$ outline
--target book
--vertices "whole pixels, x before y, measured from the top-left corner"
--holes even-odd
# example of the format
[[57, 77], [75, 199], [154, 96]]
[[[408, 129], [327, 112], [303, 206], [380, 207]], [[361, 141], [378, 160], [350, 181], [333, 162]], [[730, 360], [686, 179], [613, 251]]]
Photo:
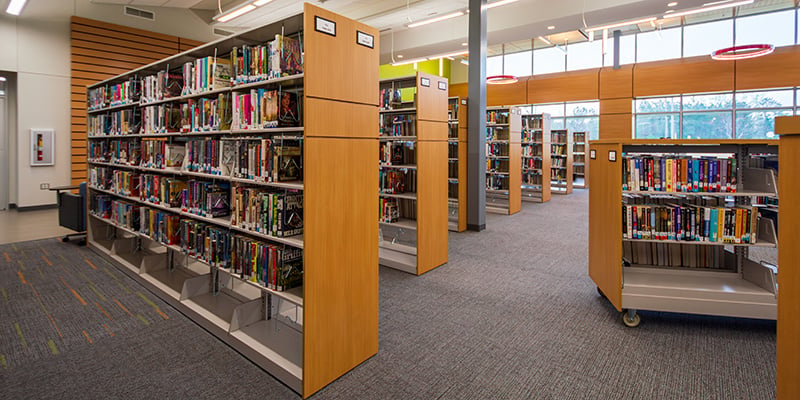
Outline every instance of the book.
[[295, 139], [289, 139], [285, 140], [281, 140], [274, 144], [274, 160], [273, 181], [291, 181], [303, 179], [302, 154], [302, 141]]
[[283, 91], [279, 93], [278, 116], [278, 127], [295, 127], [300, 126], [302, 122], [297, 94], [292, 92]]

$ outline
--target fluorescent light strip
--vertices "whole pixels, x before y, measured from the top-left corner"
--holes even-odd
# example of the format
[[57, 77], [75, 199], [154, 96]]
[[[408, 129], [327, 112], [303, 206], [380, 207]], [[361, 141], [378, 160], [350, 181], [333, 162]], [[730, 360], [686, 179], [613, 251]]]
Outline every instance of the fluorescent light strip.
[[697, 9], [679, 12], [667, 14], [664, 15], [664, 18], [671, 18], [684, 16], [707, 12], [712, 11], [746, 5], [751, 4], [755, 1], [753, 0], [745, 0], [732, 3], [727, 3], [709, 7], [705, 7]]
[[500, 6], [505, 5], [515, 2], [519, 0], [500, 0], [492, 3], [490, 3], [486, 5], [486, 9], [488, 9]]
[[428, 58], [420, 58], [416, 59], [408, 60], [405, 61], [392, 63], [391, 65], [394, 66], [398, 66], [423, 62], [428, 60]]
[[538, 39], [544, 42], [549, 45], [553, 45], [553, 43], [549, 40], [542, 36], [539, 36]]
[[464, 15], [464, 11], [458, 11], [453, 13], [441, 16], [407, 25], [408, 28], [413, 28], [441, 21], [457, 17]]
[[258, 0], [254, 2], [253, 5], [257, 6], [261, 6], [265, 5], [269, 3], [274, 0]]
[[215, 19], [220, 22], [226, 22], [238, 17], [251, 11], [257, 8], [253, 5], [249, 4], [240, 8], [225, 14]]
[[597, 27], [586, 29], [587, 32], [605, 30], [622, 27], [632, 25], [637, 25], [641, 23], [645, 23], [656, 20], [656, 17], [651, 17], [639, 20], [622, 22], [604, 26]]
[[12, 15], [19, 16], [22, 10], [25, 5], [27, 0], [11, 0], [8, 6], [6, 11], [7, 13]]

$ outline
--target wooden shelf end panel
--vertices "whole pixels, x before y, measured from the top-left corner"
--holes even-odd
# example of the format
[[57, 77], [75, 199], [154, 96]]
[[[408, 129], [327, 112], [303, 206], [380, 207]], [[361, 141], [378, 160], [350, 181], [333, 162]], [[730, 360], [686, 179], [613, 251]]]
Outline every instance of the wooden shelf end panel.
[[371, 139], [310, 138], [305, 139], [304, 268], [304, 342], [303, 397], [309, 396], [376, 353], [378, 349], [378, 222], [378, 196], [376, 188], [378, 177], [378, 141]]
[[[594, 146], [597, 155], [596, 159], [588, 160], [594, 173], [590, 176], [590, 185], [596, 189], [589, 191], [589, 275], [597, 286], [617, 309], [621, 311], [622, 254], [621, 231], [621, 154], [622, 146], [618, 144], [599, 144]], [[616, 162], [609, 161], [609, 154], [615, 152]]]
[[466, 230], [467, 224], [467, 189], [469, 184], [467, 176], [467, 142], [459, 142], [458, 153], [459, 158], [458, 171], [458, 218], [457, 231], [462, 232]]
[[377, 107], [367, 105], [315, 98], [305, 97], [305, 113], [304, 132], [306, 137], [331, 137], [354, 138], [378, 138], [378, 124], [379, 116]]
[[417, 186], [417, 274], [420, 275], [443, 264], [448, 261], [448, 240], [447, 161], [448, 144], [445, 140], [437, 142], [419, 142], [417, 146], [417, 163], [418, 167]]
[[515, 143], [513, 142], [509, 144], [509, 200], [509, 215], [517, 213], [521, 210], [521, 146], [519, 142]]
[[417, 120], [447, 122], [448, 120], [447, 108], [448, 104], [448, 79], [434, 75], [418, 72], [417, 75]]

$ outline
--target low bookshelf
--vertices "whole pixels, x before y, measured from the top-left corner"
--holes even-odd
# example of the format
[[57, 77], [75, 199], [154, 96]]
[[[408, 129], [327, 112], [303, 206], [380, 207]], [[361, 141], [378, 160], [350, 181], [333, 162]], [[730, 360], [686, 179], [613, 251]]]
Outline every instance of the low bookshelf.
[[419, 72], [414, 76], [380, 80], [381, 100], [379, 146], [380, 162], [379, 167], [379, 264], [406, 272], [419, 275], [446, 263], [448, 259], [448, 113], [447, 79]]
[[[377, 215], [378, 147], [378, 30], [307, 3], [301, 13], [261, 27], [239, 33], [153, 63], [88, 87], [88, 245], [184, 314], [306, 398], [373, 355], [378, 351], [378, 225], [372, 216]], [[339, 28], [334, 34], [315, 29], [321, 20]]]
[[521, 137], [522, 125], [520, 108], [516, 107], [487, 107], [486, 130], [486, 211], [509, 215], [519, 212], [521, 208]]
[[571, 194], [573, 189], [573, 153], [572, 142], [573, 138], [569, 130], [551, 130], [551, 140], [550, 144], [551, 152], [551, 193], [556, 194]]
[[521, 200], [531, 202], [548, 202], [551, 198], [551, 183], [549, 178], [551, 174], [550, 169], [551, 164], [550, 143], [551, 120], [550, 115], [545, 113], [537, 115], [525, 115], [521, 116], [522, 124], [521, 157]]

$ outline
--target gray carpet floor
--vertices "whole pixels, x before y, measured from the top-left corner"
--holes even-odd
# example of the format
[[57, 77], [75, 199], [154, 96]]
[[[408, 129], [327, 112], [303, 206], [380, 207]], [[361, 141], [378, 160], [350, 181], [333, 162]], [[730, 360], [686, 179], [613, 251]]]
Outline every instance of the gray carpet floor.
[[[556, 196], [547, 204], [524, 204], [522, 213], [514, 216], [487, 215], [487, 231], [450, 234], [450, 263], [419, 277], [382, 267], [380, 273], [380, 352], [312, 397], [321, 399], [775, 399], [775, 322], [642, 311], [643, 323], [636, 329], [625, 328], [613, 307], [597, 293], [587, 274], [587, 191], [577, 191], [571, 196]], [[0, 345], [0, 398], [176, 398], [296, 399], [300, 397], [91, 252], [53, 239], [0, 246]]]

